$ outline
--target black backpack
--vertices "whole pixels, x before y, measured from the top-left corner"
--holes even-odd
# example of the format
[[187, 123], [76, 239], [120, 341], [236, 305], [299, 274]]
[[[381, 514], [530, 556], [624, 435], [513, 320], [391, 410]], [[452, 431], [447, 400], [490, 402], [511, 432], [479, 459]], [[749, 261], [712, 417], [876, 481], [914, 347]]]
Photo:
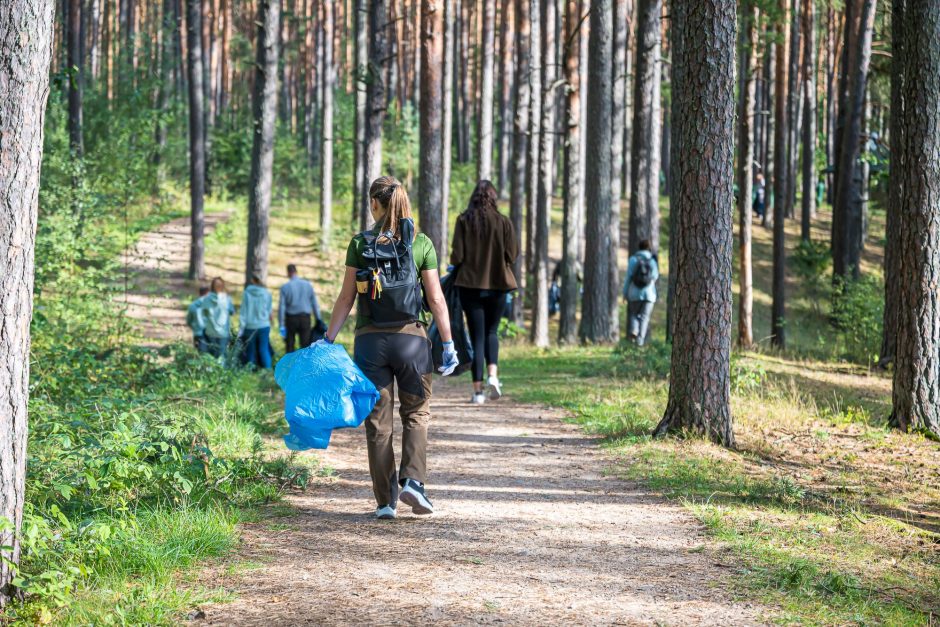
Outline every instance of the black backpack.
[[359, 308], [365, 315], [369, 316], [376, 327], [395, 327], [418, 321], [423, 309], [421, 286], [413, 256], [414, 222], [410, 219], [400, 220], [400, 240], [366, 231], [361, 233], [366, 245], [363, 252], [366, 268], [357, 271], [356, 278]]
[[653, 280], [653, 262], [652, 258], [645, 255], [638, 255], [637, 261], [632, 278], [632, 283], [639, 288], [644, 288], [650, 285]]

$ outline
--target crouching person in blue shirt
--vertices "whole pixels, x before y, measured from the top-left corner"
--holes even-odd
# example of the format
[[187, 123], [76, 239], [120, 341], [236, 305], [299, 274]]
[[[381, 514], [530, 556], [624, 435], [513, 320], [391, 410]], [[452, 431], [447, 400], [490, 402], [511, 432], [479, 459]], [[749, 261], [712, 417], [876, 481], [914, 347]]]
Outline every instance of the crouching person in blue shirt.
[[656, 282], [659, 277], [658, 263], [650, 249], [651, 245], [649, 240], [642, 240], [639, 244], [639, 251], [630, 258], [624, 288], [624, 297], [628, 303], [627, 331], [629, 340], [640, 346], [644, 345], [648, 335], [650, 320], [654, 306], [657, 300]]
[[247, 365], [251, 365], [266, 369], [272, 368], [272, 356], [269, 338], [272, 315], [272, 296], [264, 286], [261, 277], [255, 274], [251, 279], [251, 283], [245, 289], [242, 299], [239, 318], [241, 332], [242, 352], [242, 362]]
[[199, 296], [192, 302], [188, 308], [186, 316], [186, 322], [193, 334], [193, 345], [200, 353], [204, 353], [208, 351], [208, 345], [205, 335], [205, 322], [201, 308], [209, 291], [208, 285], [199, 287]]

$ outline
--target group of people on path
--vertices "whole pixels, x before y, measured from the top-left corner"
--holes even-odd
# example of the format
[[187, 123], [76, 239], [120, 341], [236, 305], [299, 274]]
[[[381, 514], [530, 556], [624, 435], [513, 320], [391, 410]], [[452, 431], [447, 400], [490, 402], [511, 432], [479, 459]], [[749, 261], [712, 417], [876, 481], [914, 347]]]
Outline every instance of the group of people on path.
[[[188, 307], [186, 321], [193, 334], [193, 343], [198, 351], [223, 360], [228, 353], [232, 338], [231, 318], [236, 314], [235, 306], [222, 278], [216, 276], [209, 285], [200, 287], [198, 296]], [[243, 293], [239, 310], [239, 331], [236, 338], [238, 357], [241, 364], [266, 369], [272, 368], [273, 351], [270, 341], [271, 324], [275, 319], [271, 293], [267, 290], [261, 275], [253, 275]], [[287, 266], [288, 281], [280, 288], [277, 318], [281, 337], [285, 340], [286, 352], [292, 352], [296, 347], [305, 348], [315, 340], [314, 333], [318, 331], [321, 336], [324, 329], [315, 290], [311, 282], [300, 277], [294, 263]]]
[[[428, 515], [435, 509], [424, 488], [428, 477], [427, 448], [434, 363], [428, 329], [430, 312], [444, 346], [438, 371], [447, 377], [458, 365], [447, 302], [442, 290], [437, 253], [430, 239], [415, 229], [409, 197], [401, 183], [393, 177], [380, 177], [371, 184], [369, 194], [374, 227], [353, 237], [347, 247], [343, 283], [321, 341], [333, 343], [356, 305], [354, 362], [379, 391], [379, 399], [365, 422], [368, 455], [377, 519], [395, 519], [400, 501], [410, 506], [415, 514]], [[449, 261], [465, 315], [472, 348], [472, 404], [498, 400], [503, 392], [499, 377], [499, 324], [506, 310], [507, 296], [518, 289], [512, 266], [520, 253], [512, 222], [498, 211], [496, 188], [488, 181], [479, 181], [471, 196], [466, 210], [457, 218]], [[288, 267], [289, 280], [280, 290], [278, 319], [287, 350], [309, 346], [312, 339], [311, 320], [321, 320], [313, 285], [298, 276], [294, 265]], [[650, 316], [656, 299], [657, 261], [646, 240], [629, 263], [623, 295], [629, 304], [628, 330], [631, 339], [642, 345], [648, 334]], [[213, 279], [210, 290], [191, 305], [188, 318], [197, 348], [218, 356], [225, 352], [234, 308], [221, 279]], [[270, 367], [269, 320], [273, 320], [270, 296], [259, 277], [254, 278], [243, 294], [240, 323], [244, 359], [261, 367]], [[401, 460], [396, 464], [393, 409], [395, 389], [399, 396], [402, 427]]]

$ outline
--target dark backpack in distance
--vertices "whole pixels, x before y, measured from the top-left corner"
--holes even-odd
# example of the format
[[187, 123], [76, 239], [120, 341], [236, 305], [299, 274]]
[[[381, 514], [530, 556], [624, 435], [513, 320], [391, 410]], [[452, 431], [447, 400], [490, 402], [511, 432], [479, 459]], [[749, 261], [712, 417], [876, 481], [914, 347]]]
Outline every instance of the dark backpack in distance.
[[653, 281], [653, 258], [645, 255], [638, 255], [637, 261], [632, 278], [632, 283], [639, 288], [644, 288], [649, 286]]
[[376, 327], [385, 328], [396, 327], [420, 320], [423, 307], [421, 287], [413, 255], [414, 223], [411, 219], [400, 220], [401, 239], [385, 238], [372, 232], [362, 232], [366, 245], [363, 254], [366, 267], [357, 271], [356, 278], [359, 307], [370, 318]]

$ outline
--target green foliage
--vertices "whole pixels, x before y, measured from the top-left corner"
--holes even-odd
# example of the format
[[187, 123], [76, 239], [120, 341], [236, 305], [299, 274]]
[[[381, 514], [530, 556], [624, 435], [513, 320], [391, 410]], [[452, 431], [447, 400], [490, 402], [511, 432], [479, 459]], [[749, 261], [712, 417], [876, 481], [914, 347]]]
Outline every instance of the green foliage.
[[731, 387], [732, 393], [739, 395], [745, 395], [756, 392], [765, 387], [768, 378], [766, 370], [761, 363], [745, 359], [736, 353], [732, 354], [731, 365]]
[[827, 242], [822, 242], [807, 240], [801, 240], [791, 255], [790, 262], [791, 266], [799, 278], [807, 285], [815, 289], [819, 288], [826, 276], [831, 263], [831, 253]]
[[884, 287], [882, 281], [876, 277], [864, 276], [857, 280], [848, 281], [836, 286], [833, 293], [832, 321], [837, 329], [847, 358], [861, 363], [870, 364], [878, 361], [882, 341], [884, 296]]

